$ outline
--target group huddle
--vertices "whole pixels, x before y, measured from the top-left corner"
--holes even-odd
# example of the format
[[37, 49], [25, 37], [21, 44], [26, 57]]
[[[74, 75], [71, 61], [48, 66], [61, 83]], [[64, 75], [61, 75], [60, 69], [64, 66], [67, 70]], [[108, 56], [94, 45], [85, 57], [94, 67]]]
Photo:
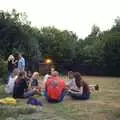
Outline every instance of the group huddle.
[[42, 78], [39, 74], [38, 72], [25, 71], [25, 70], [20, 71], [18, 68], [14, 68], [8, 79], [8, 83], [5, 88], [6, 93], [10, 94], [14, 97], [12, 98], [28, 98], [36, 94], [39, 95], [44, 95], [47, 101], [50, 102], [59, 102], [63, 101], [63, 100], [66, 95], [69, 96], [74, 99], [79, 99], [86, 100], [90, 98], [90, 96], [91, 88], [96, 90], [100, 89], [98, 85], [89, 85], [83, 80], [81, 75], [79, 72], [75, 72], [69, 71], [68, 74], [68, 81], [66, 84], [65, 81], [60, 76], [58, 71], [54, 71], [56, 70], [53, 68], [50, 69], [48, 74], [47, 74]]

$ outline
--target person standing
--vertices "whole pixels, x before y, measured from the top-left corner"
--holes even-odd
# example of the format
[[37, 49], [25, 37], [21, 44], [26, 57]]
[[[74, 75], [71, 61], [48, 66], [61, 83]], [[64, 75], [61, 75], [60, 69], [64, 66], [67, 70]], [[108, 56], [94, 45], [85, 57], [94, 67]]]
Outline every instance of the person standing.
[[8, 60], [8, 78], [9, 78], [15, 67], [16, 62], [17, 62], [14, 57], [13, 55], [9, 55]]
[[23, 72], [25, 69], [25, 60], [20, 52], [19, 54], [18, 58], [19, 56], [18, 64], [18, 68], [20, 72]]

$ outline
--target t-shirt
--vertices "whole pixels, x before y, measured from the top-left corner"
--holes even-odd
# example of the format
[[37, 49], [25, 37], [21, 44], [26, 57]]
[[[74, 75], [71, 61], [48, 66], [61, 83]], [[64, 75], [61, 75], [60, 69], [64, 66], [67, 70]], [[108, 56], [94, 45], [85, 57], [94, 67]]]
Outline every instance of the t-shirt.
[[59, 100], [61, 95], [64, 90], [65, 86], [65, 84], [64, 80], [63, 80], [58, 77], [52, 77], [48, 78], [48, 80], [46, 82], [45, 86], [47, 94], [49, 98], [55, 100]]
[[[77, 87], [76, 83], [74, 78], [68, 83], [70, 84], [68, 84], [71, 90], [78, 91], [79, 93], [80, 90], [81, 89]], [[83, 90], [83, 94], [86, 93], [90, 93], [90, 90], [88, 85], [85, 81], [81, 81], [84, 82], [82, 84]]]
[[34, 87], [34, 86], [38, 86], [38, 80], [34, 79], [31, 81], [31, 86]]
[[45, 88], [46, 81], [47, 81], [49, 77], [52, 77], [48, 74], [47, 73], [44, 77], [43, 85]]
[[25, 59], [22, 57], [18, 62], [18, 68], [20, 71], [24, 71], [25, 67]]
[[25, 89], [27, 89], [28, 88], [27, 83], [25, 79], [21, 79], [18, 83], [16, 80], [13, 93], [13, 97], [16, 98], [23, 98], [24, 93]]

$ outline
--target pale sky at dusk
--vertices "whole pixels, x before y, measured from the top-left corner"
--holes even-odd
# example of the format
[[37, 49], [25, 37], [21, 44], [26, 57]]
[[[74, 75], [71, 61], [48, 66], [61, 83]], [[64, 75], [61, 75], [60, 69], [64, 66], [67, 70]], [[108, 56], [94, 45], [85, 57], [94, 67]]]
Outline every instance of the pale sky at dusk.
[[39, 28], [43, 27], [44, 26], [54, 26], [57, 28], [62, 30], [67, 29], [67, 30], [75, 32], [80, 38], [84, 38], [85, 37], [90, 33], [92, 25], [95, 24], [100, 27], [100, 28], [102, 31], [110, 28], [114, 23], [114, 19], [118, 16], [120, 16], [120, 0], [0, 0], [0, 9], [3, 10], [11, 10], [14, 8], [19, 12], [26, 12], [28, 16], [28, 21], [29, 19], [32, 23], [32, 26], [36, 26]]

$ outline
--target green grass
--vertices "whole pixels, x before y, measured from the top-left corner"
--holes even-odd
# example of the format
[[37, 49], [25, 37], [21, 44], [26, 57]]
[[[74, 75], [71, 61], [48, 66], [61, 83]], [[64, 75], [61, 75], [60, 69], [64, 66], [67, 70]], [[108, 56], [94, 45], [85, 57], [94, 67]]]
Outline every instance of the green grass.
[[[4, 114], [0, 112], [0, 116], [3, 118], [0, 120], [4, 120], [5, 118], [10, 117], [16, 118], [16, 116], [23, 115], [25, 116], [21, 119], [24, 120], [24, 119], [27, 120], [51, 120], [120, 120], [120, 78], [112, 77], [98, 77], [86, 76], [82, 78], [88, 82], [88, 83], [93, 84], [98, 84], [100, 85], [100, 89], [98, 92], [94, 91], [92, 92], [90, 100], [84, 101], [72, 100], [68, 97], [66, 97], [64, 101], [62, 103], [54, 104], [49, 104], [45, 101], [43, 97], [40, 97], [41, 100], [44, 104], [44, 106], [41, 112], [35, 114], [33, 109], [29, 109], [25, 102], [27, 102], [24, 100], [18, 100], [17, 102], [17, 106], [23, 106], [20, 108], [14, 108], [11, 112], [10, 109], [5, 109], [4, 111], [5, 113]], [[2, 97], [6, 96], [3, 92], [3, 88], [1, 85], [0, 90], [0, 97]], [[66, 77], [62, 77], [66, 80], [67, 81]]]

